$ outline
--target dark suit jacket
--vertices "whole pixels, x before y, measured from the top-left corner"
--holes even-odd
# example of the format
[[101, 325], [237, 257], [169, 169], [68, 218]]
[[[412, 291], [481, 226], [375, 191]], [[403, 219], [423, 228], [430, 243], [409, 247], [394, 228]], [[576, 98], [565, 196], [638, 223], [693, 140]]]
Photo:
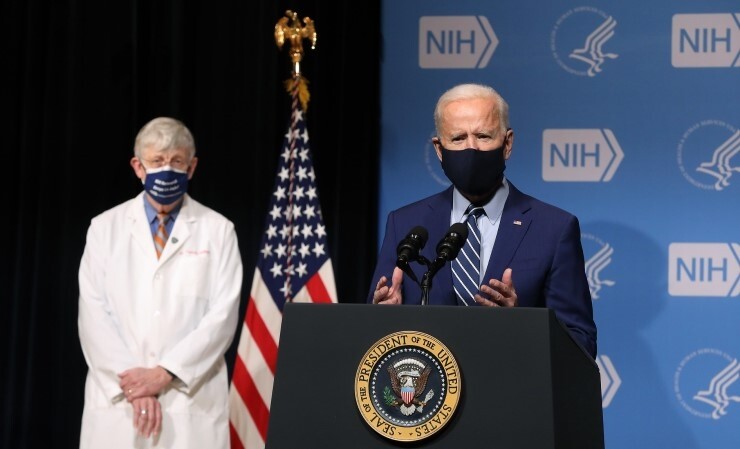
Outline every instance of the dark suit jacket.
[[[510, 192], [503, 210], [497, 236], [484, 279], [496, 278], [500, 280], [505, 269], [512, 268], [512, 277], [520, 307], [549, 307], [588, 353], [596, 357], [596, 327], [594, 322], [591, 298], [585, 270], [579, 223], [574, 215], [522, 193], [509, 181]], [[397, 257], [396, 247], [414, 226], [421, 225], [428, 229], [429, 239], [421, 253], [429, 260], [436, 259], [436, 246], [450, 227], [453, 188], [444, 191], [393, 211], [388, 215], [385, 234], [370, 288], [368, 302], [372, 302], [373, 291], [381, 276], [386, 276], [390, 282]], [[433, 278], [428, 301], [429, 305], [454, 305], [459, 303], [453, 290], [450, 264], [446, 263]], [[402, 294], [404, 304], [421, 304], [421, 289], [409, 276], [404, 274]], [[423, 264], [412, 262], [412, 268], [420, 281], [426, 269]]]

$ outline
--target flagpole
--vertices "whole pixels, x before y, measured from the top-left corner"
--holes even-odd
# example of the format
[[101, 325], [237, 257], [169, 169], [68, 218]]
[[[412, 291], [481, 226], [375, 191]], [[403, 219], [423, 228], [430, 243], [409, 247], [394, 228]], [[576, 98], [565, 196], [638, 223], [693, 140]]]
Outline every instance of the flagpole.
[[[305, 113], [310, 95], [307, 86], [308, 82], [301, 73], [300, 64], [304, 56], [303, 40], [308, 39], [311, 45], [311, 49], [315, 49], [317, 40], [317, 34], [313, 20], [308, 17], [304, 17], [302, 26], [297, 12], [288, 9], [283, 17], [277, 21], [274, 34], [278, 48], [282, 48], [285, 42], [290, 42], [289, 56], [292, 64], [292, 77], [285, 81], [285, 86], [292, 99], [291, 109], [293, 113], [291, 118], [288, 138], [290, 159], [289, 169], [288, 210], [292, 210], [293, 204], [293, 195], [295, 184], [295, 155], [297, 140], [296, 134], [298, 118], [294, 114], [298, 109], [297, 101], [301, 101], [301, 113]], [[291, 270], [293, 253], [289, 249], [287, 253], [286, 266], [286, 285], [290, 285], [292, 274]], [[288, 248], [292, 247], [294, 224], [293, 217], [289, 216], [287, 220], [288, 230]], [[284, 292], [285, 302], [292, 302], [293, 298], [292, 291], [286, 288]]]
[[302, 74], [300, 64], [304, 53], [302, 41], [307, 38], [314, 49], [316, 42], [316, 33], [313, 21], [307, 17], [300, 21], [297, 13], [288, 10], [275, 26], [275, 38], [279, 48], [289, 41], [293, 76], [285, 82], [285, 88], [292, 98], [290, 119], [281, 149], [276, 177], [251, 287], [235, 361], [229, 398], [230, 416], [230, 442], [232, 449], [264, 449], [268, 432], [272, 391], [277, 362], [283, 308], [288, 302], [338, 303], [332, 263], [328, 249], [326, 230], [323, 222], [305, 118], [309, 97], [307, 81]]

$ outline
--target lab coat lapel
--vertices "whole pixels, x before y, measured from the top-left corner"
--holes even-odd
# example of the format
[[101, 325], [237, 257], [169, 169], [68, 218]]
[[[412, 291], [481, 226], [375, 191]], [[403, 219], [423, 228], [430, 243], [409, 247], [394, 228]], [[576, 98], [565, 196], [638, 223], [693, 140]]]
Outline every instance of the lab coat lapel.
[[186, 194], [182, 205], [170, 235], [159, 260], [160, 265], [165, 263], [179, 252], [184, 243], [191, 237], [190, 229], [196, 218], [192, 214], [192, 207], [189, 207], [190, 199]]

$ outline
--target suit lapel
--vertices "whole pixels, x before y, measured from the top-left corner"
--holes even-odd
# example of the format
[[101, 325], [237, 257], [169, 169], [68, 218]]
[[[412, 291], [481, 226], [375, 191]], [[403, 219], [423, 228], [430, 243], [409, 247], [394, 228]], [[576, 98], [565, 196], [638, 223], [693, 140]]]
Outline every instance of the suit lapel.
[[484, 279], [501, 279], [503, 272], [509, 265], [513, 258], [515, 253], [526, 233], [531, 223], [531, 217], [526, 214], [531, 208], [526, 196], [519, 191], [509, 182], [510, 191], [504, 207], [497, 235]]

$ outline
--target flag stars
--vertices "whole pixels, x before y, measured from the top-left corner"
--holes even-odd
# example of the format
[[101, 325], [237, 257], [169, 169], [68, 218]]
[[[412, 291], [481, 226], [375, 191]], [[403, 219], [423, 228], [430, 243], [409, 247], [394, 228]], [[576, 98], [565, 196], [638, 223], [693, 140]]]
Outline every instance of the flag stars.
[[310, 181], [315, 182], [316, 177], [313, 169], [312, 167], [308, 175], [308, 177], [312, 180]]
[[276, 237], [277, 235], [277, 228], [275, 225], [271, 224], [270, 224], [267, 229], [266, 233], [268, 237], [268, 240]]
[[311, 205], [307, 205], [305, 208], [304, 212], [304, 216], [309, 219], [315, 217], [315, 207]]
[[303, 277], [306, 276], [307, 272], [307, 264], [302, 262], [301, 262], [295, 270], [299, 276], [299, 277]]
[[[299, 151], [299, 156], [301, 160], [301, 162], [305, 162], [308, 158], [308, 148], [304, 148]], [[306, 141], [307, 139], [307, 134], [306, 136]]]
[[300, 166], [298, 170], [296, 176], [302, 181], [306, 179], [308, 175], [307, 174], [306, 169], [304, 166]]
[[277, 220], [280, 217], [281, 213], [281, 209], [279, 206], [275, 205], [273, 205], [273, 207], [269, 213], [269, 214], [272, 218], [273, 221]]
[[324, 225], [319, 223], [319, 224], [316, 225], [316, 230], [315, 232], [318, 237], [322, 237], [326, 236], [325, 226]]
[[310, 246], [305, 243], [301, 243], [301, 247], [299, 251], [300, 254], [302, 258], [305, 258], [309, 256], [310, 254]]
[[278, 177], [280, 178], [282, 182], [285, 182], [289, 177], [289, 172], [287, 167], [282, 167], [279, 173], [278, 172]]
[[[291, 152], [289, 148], [287, 147], [286, 146], [281, 154], [281, 156], [286, 163], [288, 162], [291, 156]], [[290, 132], [288, 132], [285, 137], [288, 138], [289, 138], [290, 134]]]
[[282, 239], [285, 240], [290, 236], [290, 225], [289, 227], [286, 223], [285, 226], [284, 224], [279, 232], [281, 236]]
[[270, 271], [273, 275], [274, 278], [280, 276], [282, 273], [282, 265], [275, 262], [270, 270]]
[[316, 188], [312, 186], [313, 187], [310, 187], [306, 193], [307, 197], [311, 200], [313, 200], [317, 198]]
[[309, 138], [308, 132], [307, 129], [304, 129], [303, 136], [302, 136], [304, 143], [304, 144], [308, 144]]
[[303, 187], [299, 185], [299, 186], [296, 187], [293, 193], [294, 197], [298, 200], [300, 200], [305, 196], [304, 189]]
[[312, 226], [308, 225], [309, 224], [304, 224], [302, 229], [301, 232], [304, 238], [304, 239], [308, 239], [309, 237], [313, 235]]
[[286, 279], [284, 283], [282, 288], [280, 288], [280, 290], [284, 295], [285, 297], [289, 297], [292, 293], [292, 289], [289, 280]]
[[286, 194], [285, 189], [283, 186], [277, 186], [279, 187], [275, 190], [274, 195], [277, 199], [278, 200], [284, 199], [286, 198]]
[[315, 253], [316, 257], [318, 257], [325, 254], [324, 249], [324, 245], [317, 242], [316, 242], [312, 251]]
[[261, 254], [262, 252], [263, 258], [267, 258], [271, 256], [272, 254], [272, 245], [270, 244], [265, 244], [265, 246], [260, 250]]
[[281, 243], [275, 249], [275, 255], [280, 258], [284, 257], [286, 254], [287, 246], [286, 246]]

